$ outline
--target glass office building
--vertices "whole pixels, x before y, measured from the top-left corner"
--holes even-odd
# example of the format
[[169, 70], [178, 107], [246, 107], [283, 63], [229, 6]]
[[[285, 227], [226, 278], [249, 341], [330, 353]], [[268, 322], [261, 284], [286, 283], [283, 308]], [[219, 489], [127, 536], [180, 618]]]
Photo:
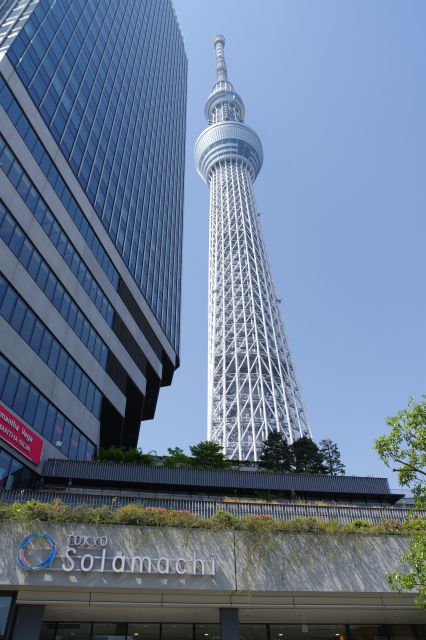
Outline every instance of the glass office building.
[[[0, 312], [1, 334], [0, 384], [0, 445], [5, 454], [36, 473], [39, 461], [50, 457], [92, 459], [98, 446], [137, 445], [140, 421], [153, 417], [160, 387], [169, 384], [178, 365], [187, 63], [180, 29], [170, 0], [0, 0], [0, 236]], [[18, 486], [26, 472], [10, 477], [12, 466], [9, 460], [7, 473], [0, 461], [1, 486]]]

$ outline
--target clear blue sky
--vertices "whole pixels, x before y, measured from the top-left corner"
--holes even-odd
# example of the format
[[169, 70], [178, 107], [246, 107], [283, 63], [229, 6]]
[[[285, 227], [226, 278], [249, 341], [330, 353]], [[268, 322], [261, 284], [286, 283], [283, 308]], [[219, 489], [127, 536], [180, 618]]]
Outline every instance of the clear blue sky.
[[265, 163], [255, 185], [257, 202], [290, 345], [315, 440], [330, 438], [338, 443], [349, 474], [391, 476], [372, 450], [373, 439], [385, 431], [384, 417], [405, 406], [408, 396], [426, 393], [426, 37], [426, 2], [422, 0], [344, 0], [214, 0], [173, 0], [184, 36], [189, 65], [181, 365], [170, 388], [161, 389], [155, 420], [142, 424], [140, 447], [162, 453], [172, 446], [188, 447], [206, 437], [208, 229], [208, 189], [195, 172], [192, 146], [205, 125], [203, 106], [214, 82], [213, 34], [223, 32], [229, 77], [245, 102], [247, 124], [255, 129], [264, 144]]

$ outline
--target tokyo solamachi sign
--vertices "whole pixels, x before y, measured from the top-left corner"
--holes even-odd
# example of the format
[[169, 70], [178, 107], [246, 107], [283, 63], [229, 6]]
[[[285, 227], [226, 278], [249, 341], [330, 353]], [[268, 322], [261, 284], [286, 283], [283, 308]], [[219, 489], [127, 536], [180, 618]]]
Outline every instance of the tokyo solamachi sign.
[[174, 574], [178, 576], [216, 576], [215, 557], [205, 558], [199, 557], [195, 554], [189, 555], [184, 554], [172, 557], [146, 555], [143, 550], [135, 554], [129, 555], [118, 549], [111, 552], [108, 537], [104, 535], [99, 536], [70, 534], [66, 535], [63, 556], [57, 553], [58, 545], [56, 541], [51, 535], [44, 533], [31, 533], [22, 540], [17, 558], [17, 562], [22, 569], [30, 572], [43, 570], [71, 573], [149, 574], [166, 575]]
[[0, 437], [27, 458], [37, 465], [40, 463], [41, 455], [44, 443], [41, 437], [39, 436], [22, 422], [4, 406], [0, 404]]

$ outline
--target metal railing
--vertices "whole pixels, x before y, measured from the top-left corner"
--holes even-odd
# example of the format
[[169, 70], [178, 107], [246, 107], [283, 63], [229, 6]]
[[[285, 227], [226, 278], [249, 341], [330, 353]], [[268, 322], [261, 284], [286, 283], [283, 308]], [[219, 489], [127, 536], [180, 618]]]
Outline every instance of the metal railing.
[[[356, 519], [363, 519], [378, 524], [387, 520], [392, 520], [401, 522], [413, 511], [409, 508], [402, 507], [337, 504], [329, 505], [291, 501], [278, 503], [272, 502], [245, 502], [241, 500], [235, 502], [218, 500], [176, 497], [130, 496], [99, 492], [84, 492], [73, 489], [61, 491], [54, 491], [47, 490], [0, 490], [0, 502], [10, 503], [37, 500], [44, 502], [50, 502], [57, 499], [61, 500], [66, 504], [74, 506], [83, 505], [90, 507], [99, 507], [104, 506], [114, 509], [130, 504], [136, 504], [146, 507], [152, 507], [188, 511], [204, 518], [210, 518], [217, 510], [225, 510], [239, 517], [251, 515], [259, 515], [268, 516], [278, 520], [290, 520], [297, 517], [316, 517], [327, 521], [334, 520], [345, 525]], [[426, 511], [420, 511], [415, 514], [419, 517], [426, 518]]]

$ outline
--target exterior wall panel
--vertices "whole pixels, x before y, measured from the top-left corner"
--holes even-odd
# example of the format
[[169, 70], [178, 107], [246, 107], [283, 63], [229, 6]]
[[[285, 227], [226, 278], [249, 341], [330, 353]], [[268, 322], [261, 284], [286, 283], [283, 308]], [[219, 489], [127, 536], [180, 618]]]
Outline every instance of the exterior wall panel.
[[[160, 386], [170, 384], [174, 370], [179, 364], [180, 294], [187, 64], [182, 37], [170, 0], [118, 0], [17, 0], [1, 3], [0, 38], [1, 180], [2, 206], [21, 231], [33, 247], [32, 261], [38, 261], [37, 268], [25, 263], [6, 223], [2, 226], [0, 242], [5, 278], [36, 313], [83, 373], [81, 386], [76, 373], [67, 388], [59, 368], [48, 371], [40, 355], [16, 337], [18, 370], [55, 403], [97, 446], [115, 444], [136, 447], [141, 419], [153, 416]], [[101, 393], [101, 408], [92, 406], [84, 375]], [[60, 305], [73, 304], [83, 312], [76, 320], [60, 312]], [[57, 281], [43, 280], [45, 267], [51, 270]], [[94, 340], [102, 341], [102, 358], [95, 349]], [[4, 341], [14, 334], [12, 329], [2, 333]], [[13, 359], [9, 343], [2, 349]], [[83, 456], [82, 451], [72, 451], [72, 457]]]

